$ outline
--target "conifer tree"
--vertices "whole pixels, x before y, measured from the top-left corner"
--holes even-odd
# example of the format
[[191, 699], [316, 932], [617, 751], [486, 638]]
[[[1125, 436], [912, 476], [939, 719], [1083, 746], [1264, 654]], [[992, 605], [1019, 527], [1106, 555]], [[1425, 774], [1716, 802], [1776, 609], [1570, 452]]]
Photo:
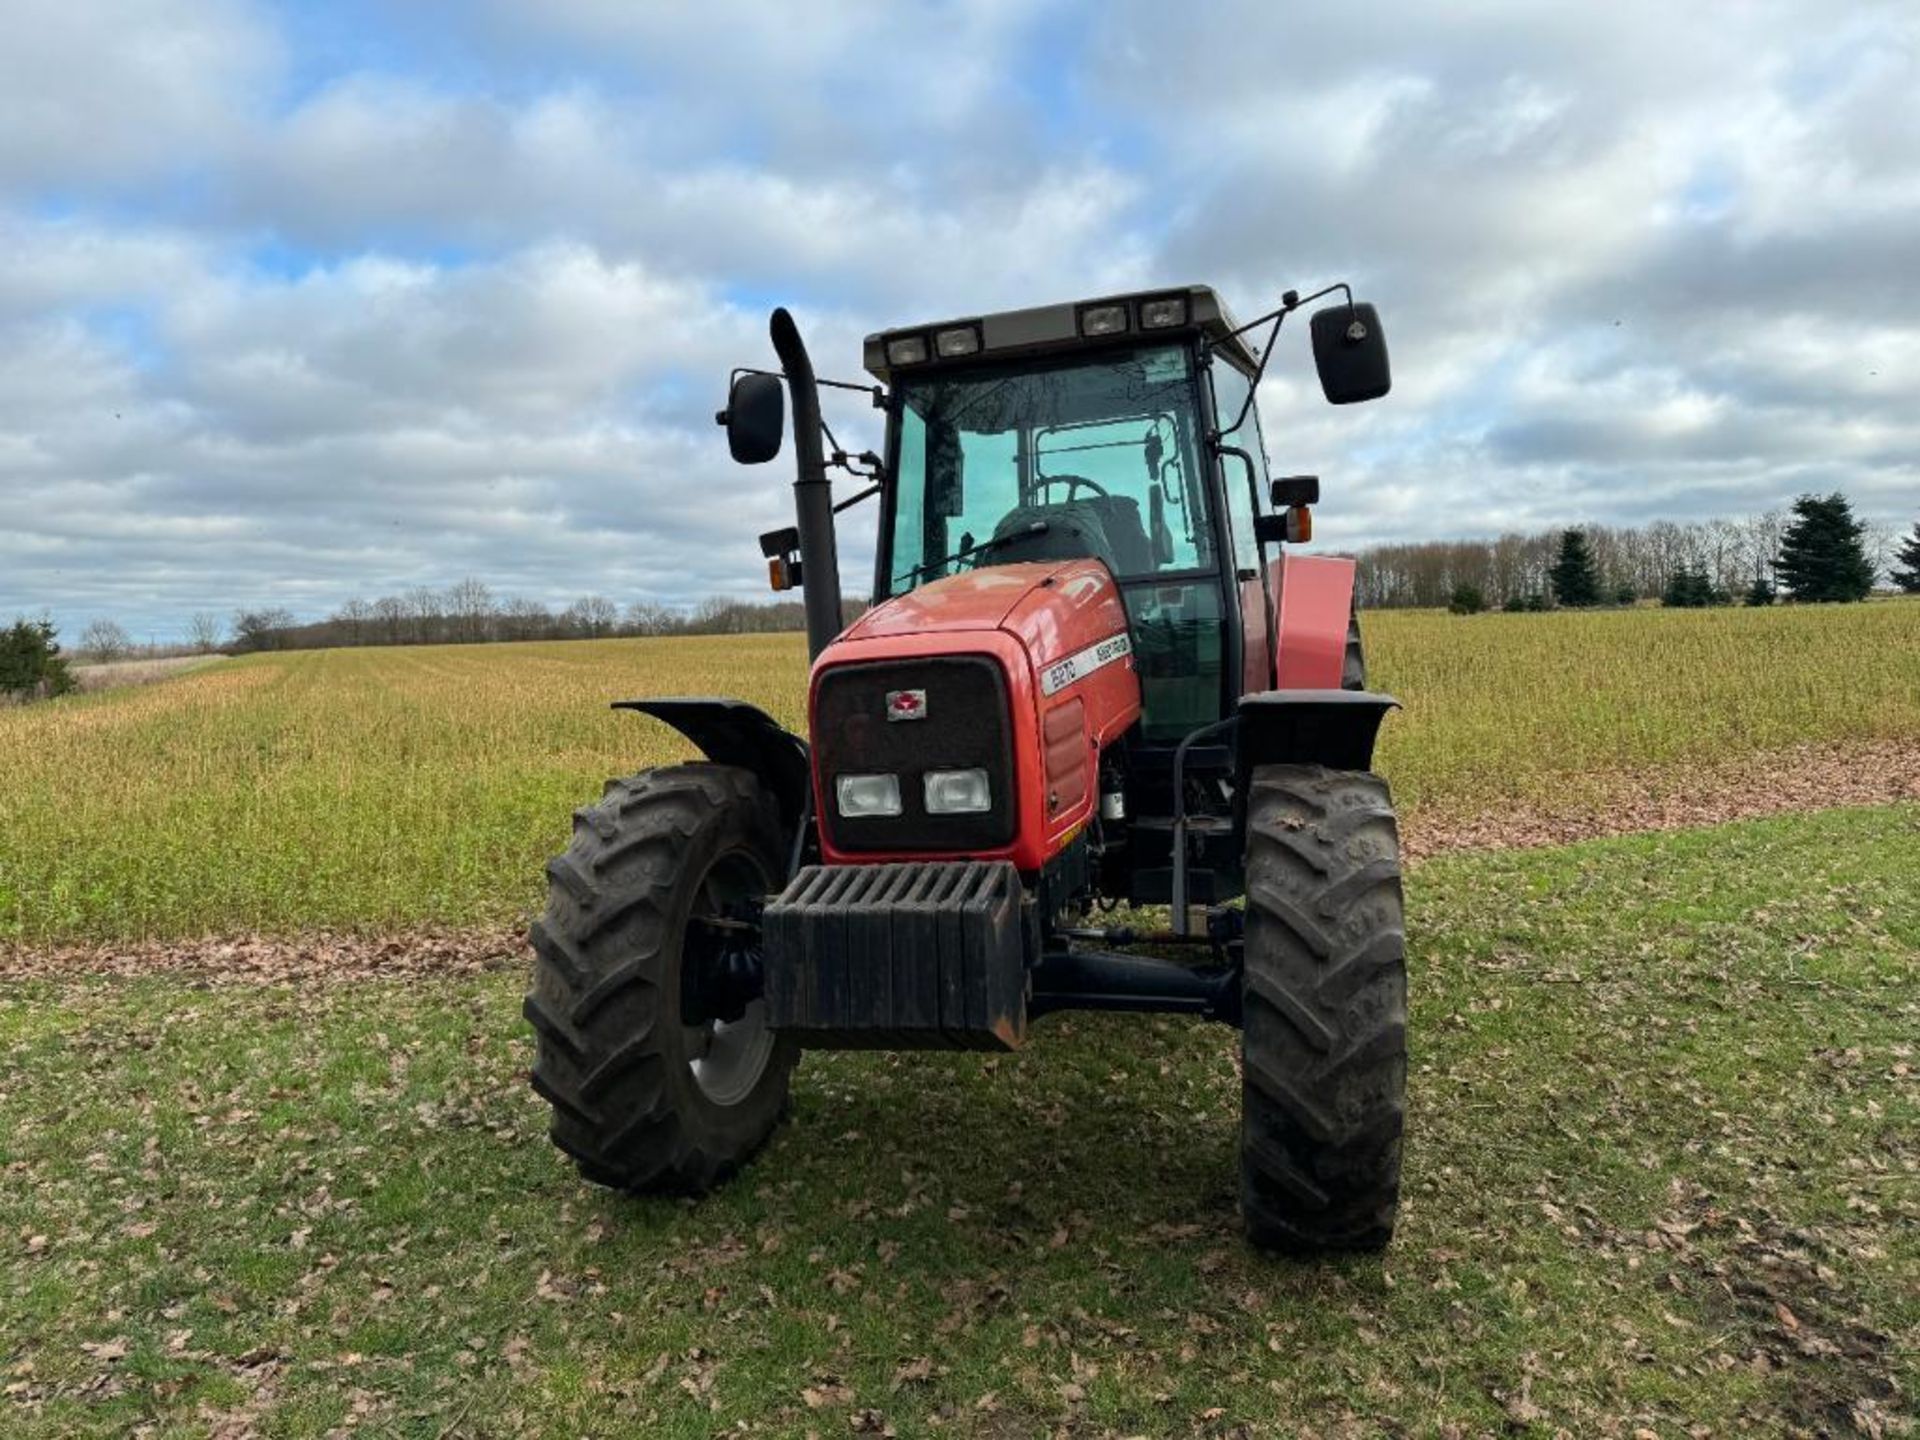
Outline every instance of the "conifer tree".
[[1920, 521], [1916, 521], [1912, 532], [1901, 544], [1897, 552], [1897, 558], [1900, 564], [1891, 570], [1891, 577], [1901, 590], [1910, 594], [1920, 594]]
[[1777, 569], [1780, 584], [1795, 600], [1805, 602], [1857, 601], [1866, 598], [1872, 587], [1874, 569], [1863, 544], [1865, 526], [1855, 518], [1845, 496], [1837, 492], [1824, 497], [1804, 495], [1793, 503], [1794, 518], [1783, 537]]
[[1584, 531], [1573, 529], [1562, 533], [1558, 557], [1550, 572], [1550, 582], [1554, 596], [1560, 605], [1579, 608], [1593, 606], [1599, 602], [1599, 581]]

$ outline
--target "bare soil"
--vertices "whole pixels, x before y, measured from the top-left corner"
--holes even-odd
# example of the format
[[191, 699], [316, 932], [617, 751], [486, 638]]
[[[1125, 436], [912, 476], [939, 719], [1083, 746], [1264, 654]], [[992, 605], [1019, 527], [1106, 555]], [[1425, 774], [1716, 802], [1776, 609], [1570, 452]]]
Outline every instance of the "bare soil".
[[1920, 800], [1920, 739], [1841, 745], [1812, 745], [1742, 757], [1700, 769], [1628, 771], [1582, 777], [1547, 804], [1515, 802], [1471, 813], [1422, 812], [1407, 817], [1401, 826], [1404, 851], [1412, 861], [1458, 852], [1562, 845], [1599, 837], [1699, 827], [1778, 814]]
[[445, 978], [515, 968], [528, 964], [524, 933], [516, 928], [456, 930], [420, 930], [377, 936], [317, 932], [287, 937], [260, 936], [42, 946], [0, 944], [0, 981], [81, 976], [136, 978], [156, 975], [191, 976], [211, 986], [292, 984], [330, 979], [376, 979]]

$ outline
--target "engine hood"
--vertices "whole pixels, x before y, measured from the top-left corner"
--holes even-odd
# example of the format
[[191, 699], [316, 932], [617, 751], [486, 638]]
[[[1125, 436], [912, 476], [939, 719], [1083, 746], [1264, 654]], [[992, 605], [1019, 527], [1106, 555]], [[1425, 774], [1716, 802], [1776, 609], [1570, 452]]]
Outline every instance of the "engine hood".
[[[875, 607], [824, 649], [814, 662], [809, 695], [809, 723], [822, 856], [830, 864], [933, 858], [1009, 859], [1023, 872], [1036, 871], [1087, 823], [1096, 800], [1099, 754], [1138, 720], [1142, 702], [1125, 605], [1117, 582], [1101, 560], [1082, 557], [988, 566], [936, 581]], [[922, 776], [935, 768], [985, 769], [994, 793], [1013, 802], [978, 816], [935, 815], [922, 809]], [[830, 776], [870, 772], [901, 776], [903, 812], [864, 820], [838, 817]]]
[[1035, 590], [1068, 570], [1084, 568], [1085, 561], [1066, 560], [1018, 563], [974, 569], [934, 581], [904, 595], [894, 597], [868, 611], [842, 634], [838, 643], [935, 632], [992, 630], [1001, 628], [1008, 616]]

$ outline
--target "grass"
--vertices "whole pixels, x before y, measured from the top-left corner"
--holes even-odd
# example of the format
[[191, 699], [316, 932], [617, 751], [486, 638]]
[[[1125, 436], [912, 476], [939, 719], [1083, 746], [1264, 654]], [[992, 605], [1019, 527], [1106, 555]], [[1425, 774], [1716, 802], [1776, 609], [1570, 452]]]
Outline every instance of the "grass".
[[544, 1107], [527, 1091], [517, 972], [421, 983], [245, 985], [80, 974], [15, 982], [0, 997], [0, 1422], [8, 1436], [362, 1433], [400, 1435], [1265, 1434], [1897, 1433], [1920, 1376], [1920, 1110], [1914, 1078], [1920, 810], [1909, 805], [1425, 864], [1413, 877], [1415, 1061], [1404, 1226], [1389, 1257], [1309, 1267], [1258, 1258], [1238, 1242], [1232, 1205], [1237, 1101], [1230, 1031], [1186, 1021], [1054, 1018], [1020, 1057], [819, 1055], [801, 1065], [792, 1122], [740, 1181], [701, 1204], [623, 1200], [578, 1183], [543, 1140]]
[[[264, 654], [150, 686], [0, 713], [0, 940], [121, 939], [244, 931], [515, 923], [539, 901], [542, 863], [564, 843], [568, 815], [608, 778], [690, 753], [659, 723], [605, 708], [613, 697], [670, 693], [736, 694], [799, 727], [806, 661], [798, 635]], [[1920, 737], [1920, 603], [1837, 607], [1471, 617], [1385, 612], [1368, 620], [1373, 682], [1407, 703], [1386, 728], [1381, 761], [1405, 810], [1449, 812], [1566, 796], [1592, 774], [1646, 765], [1676, 768], [1793, 743]]]

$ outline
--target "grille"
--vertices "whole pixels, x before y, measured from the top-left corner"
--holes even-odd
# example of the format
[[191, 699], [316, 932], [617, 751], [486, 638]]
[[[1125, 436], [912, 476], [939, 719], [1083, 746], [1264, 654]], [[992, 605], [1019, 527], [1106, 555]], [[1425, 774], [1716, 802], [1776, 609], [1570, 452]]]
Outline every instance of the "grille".
[[[1005, 845], [1016, 831], [1008, 692], [1000, 667], [987, 657], [963, 656], [911, 661], [882, 661], [836, 667], [824, 673], [818, 688], [813, 730], [825, 810], [822, 820], [832, 845], [843, 852], [966, 852]], [[985, 813], [929, 816], [924, 809], [923, 776], [930, 770], [981, 768], [988, 772], [992, 805]], [[836, 802], [835, 777], [849, 773], [893, 773], [900, 777], [902, 814], [890, 817], [841, 817]], [[925, 690], [925, 718], [908, 722], [887, 719], [887, 694], [904, 690]]]

